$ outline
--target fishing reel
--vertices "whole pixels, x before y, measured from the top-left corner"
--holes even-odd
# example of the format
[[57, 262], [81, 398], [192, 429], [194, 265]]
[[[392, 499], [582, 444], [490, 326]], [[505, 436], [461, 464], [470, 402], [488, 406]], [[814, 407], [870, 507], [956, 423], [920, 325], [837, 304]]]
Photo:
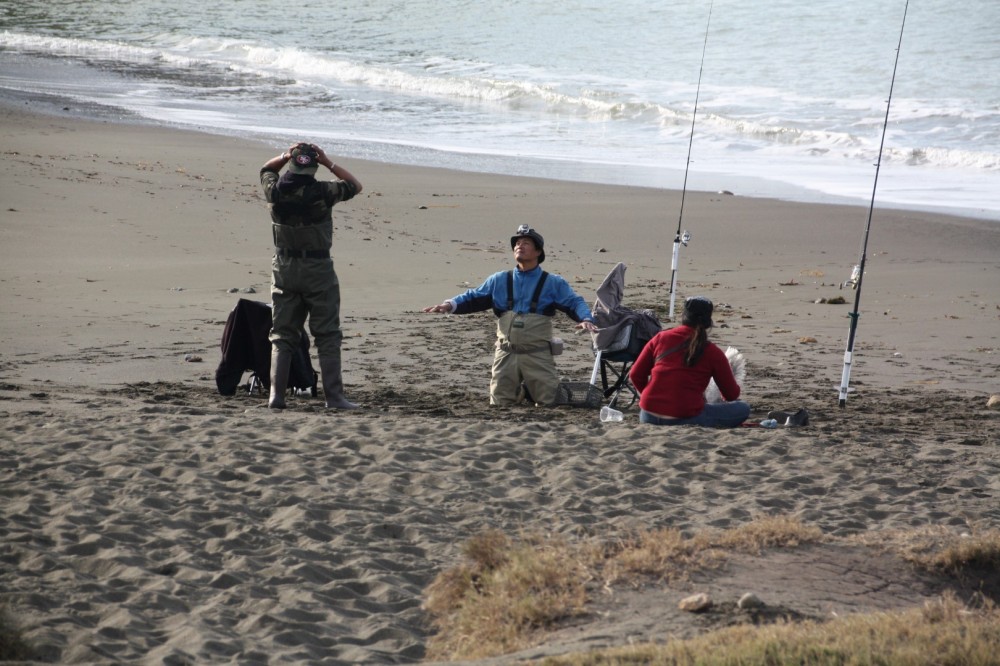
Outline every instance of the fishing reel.
[[851, 276], [848, 280], [842, 283], [840, 288], [842, 289], [847, 286], [849, 286], [853, 289], [856, 289], [860, 281], [861, 275], [861, 269], [859, 263], [853, 267], [852, 271]]
[[681, 244], [686, 248], [691, 238], [690, 234], [686, 229], [680, 239]]

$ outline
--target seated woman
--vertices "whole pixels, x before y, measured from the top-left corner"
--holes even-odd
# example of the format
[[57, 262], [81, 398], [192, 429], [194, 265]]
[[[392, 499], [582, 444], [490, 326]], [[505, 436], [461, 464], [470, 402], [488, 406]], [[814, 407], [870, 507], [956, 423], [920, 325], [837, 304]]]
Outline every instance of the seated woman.
[[[708, 340], [707, 330], [712, 327], [713, 303], [706, 297], [693, 297], [686, 300], [680, 326], [658, 333], [645, 346], [629, 372], [629, 378], [640, 394], [640, 422], [658, 425], [696, 425], [714, 427], [737, 427], [749, 417], [751, 409], [747, 403], [738, 400], [740, 389], [725, 353], [716, 345]], [[706, 403], [704, 393], [713, 378], [726, 402]]]

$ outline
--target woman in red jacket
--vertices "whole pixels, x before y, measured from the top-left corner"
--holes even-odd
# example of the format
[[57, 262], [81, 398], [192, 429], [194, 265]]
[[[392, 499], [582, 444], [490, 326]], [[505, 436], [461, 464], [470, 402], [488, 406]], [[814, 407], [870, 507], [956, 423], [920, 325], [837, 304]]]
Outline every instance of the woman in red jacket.
[[[735, 427], [743, 423], [750, 415], [750, 405], [737, 399], [741, 393], [725, 353], [707, 338], [707, 330], [712, 327], [713, 303], [706, 297], [694, 297], [686, 300], [680, 326], [658, 333], [645, 346], [630, 370], [629, 378], [640, 394], [640, 422], [658, 425], [697, 425], [713, 427]], [[706, 404], [704, 393], [711, 379], [715, 381], [725, 402]]]

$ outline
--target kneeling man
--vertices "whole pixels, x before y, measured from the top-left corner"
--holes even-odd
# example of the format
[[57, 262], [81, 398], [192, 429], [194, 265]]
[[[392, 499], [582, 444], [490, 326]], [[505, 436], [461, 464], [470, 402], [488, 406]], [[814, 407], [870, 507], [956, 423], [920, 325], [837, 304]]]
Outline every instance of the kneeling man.
[[482, 311], [492, 308], [497, 317], [497, 338], [490, 388], [491, 405], [510, 406], [518, 401], [522, 383], [536, 405], [552, 405], [557, 401], [559, 381], [551, 346], [553, 315], [560, 310], [578, 323], [578, 328], [592, 332], [597, 330], [589, 306], [561, 276], [544, 272], [539, 265], [545, 260], [544, 239], [538, 232], [526, 225], [521, 225], [510, 239], [516, 265], [516, 269], [494, 273], [484, 283], [438, 305], [425, 308], [423, 312], [462, 314]]

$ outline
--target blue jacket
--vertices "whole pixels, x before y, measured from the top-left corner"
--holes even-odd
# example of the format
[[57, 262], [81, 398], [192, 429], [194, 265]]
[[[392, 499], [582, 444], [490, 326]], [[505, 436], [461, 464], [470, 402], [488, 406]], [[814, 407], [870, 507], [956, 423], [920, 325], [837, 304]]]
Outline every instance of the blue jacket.
[[[482, 311], [492, 308], [498, 317], [508, 310], [508, 271], [500, 271], [488, 277], [482, 285], [474, 289], [470, 289], [450, 300], [454, 314], [464, 314]], [[593, 321], [591, 310], [581, 296], [577, 295], [565, 280], [560, 276], [549, 273], [538, 300], [536, 313], [552, 317], [558, 311], [562, 311], [575, 321]], [[515, 268], [513, 279], [514, 288], [513, 311], [521, 314], [530, 312], [530, 303], [543, 269], [539, 265], [533, 269], [525, 272]]]

